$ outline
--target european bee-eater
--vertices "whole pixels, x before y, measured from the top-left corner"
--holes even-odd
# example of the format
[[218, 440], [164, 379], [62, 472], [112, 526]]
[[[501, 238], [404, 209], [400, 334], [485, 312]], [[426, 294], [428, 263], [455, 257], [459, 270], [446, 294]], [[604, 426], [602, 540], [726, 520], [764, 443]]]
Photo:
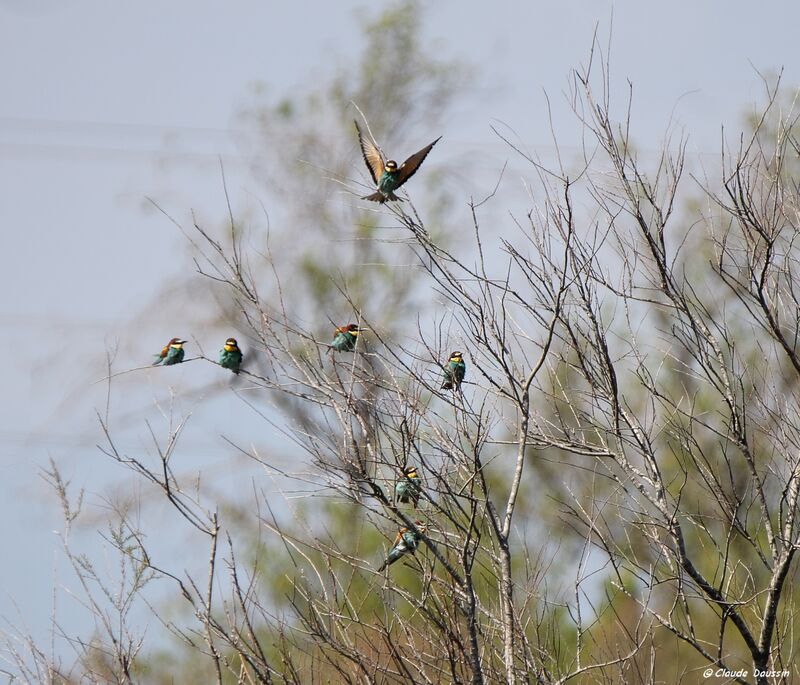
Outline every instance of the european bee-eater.
[[172, 365], [180, 363], [184, 360], [185, 352], [182, 346], [188, 341], [177, 338], [172, 338], [162, 349], [158, 355], [152, 365]]
[[412, 530], [405, 527], [400, 528], [393, 544], [385, 560], [377, 570], [381, 571], [388, 566], [394, 563], [404, 555], [408, 553], [415, 553], [422, 533], [426, 533], [426, 527], [424, 523], [420, 521], [415, 521], [414, 523], [416, 530]]
[[418, 169], [434, 145], [440, 140], [441, 136], [431, 143], [406, 159], [399, 167], [394, 159], [384, 162], [384, 157], [376, 145], [371, 141], [366, 139], [357, 122], [355, 122], [363, 157], [377, 188], [377, 192], [361, 198], [382, 203], [388, 200], [397, 201], [403, 201], [393, 193], [406, 182]]
[[444, 371], [445, 379], [440, 389], [452, 390], [451, 389], [459, 390], [462, 382], [465, 376], [466, 366], [463, 360], [463, 354], [459, 351], [455, 351], [450, 356]]
[[403, 475], [395, 484], [395, 500], [404, 504], [411, 501], [415, 509], [417, 507], [421, 492], [421, 485], [417, 470], [415, 466], [408, 466], [403, 469]]
[[334, 337], [331, 346], [334, 350], [341, 352], [351, 352], [355, 350], [358, 335], [363, 329], [358, 327], [358, 325], [352, 323], [347, 325], [336, 328], [334, 332]]
[[224, 346], [220, 351], [219, 360], [219, 364], [223, 367], [229, 369], [235, 374], [239, 374], [243, 358], [243, 354], [238, 345], [236, 339], [231, 337], [226, 340]]

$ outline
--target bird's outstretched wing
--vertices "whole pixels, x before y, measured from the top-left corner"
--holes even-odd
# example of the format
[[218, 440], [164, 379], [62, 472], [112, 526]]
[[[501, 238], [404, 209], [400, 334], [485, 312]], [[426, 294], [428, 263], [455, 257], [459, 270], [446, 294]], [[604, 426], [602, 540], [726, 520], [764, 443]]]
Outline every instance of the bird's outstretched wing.
[[441, 138], [441, 136], [405, 160], [398, 170], [398, 182], [397, 187], [402, 185], [415, 173], [422, 163], [433, 147]]
[[354, 121], [357, 131], [364, 160], [370, 172], [374, 182], [377, 185], [385, 167], [383, 158], [380, 152], [373, 142], [365, 138], [357, 122], [358, 121]]

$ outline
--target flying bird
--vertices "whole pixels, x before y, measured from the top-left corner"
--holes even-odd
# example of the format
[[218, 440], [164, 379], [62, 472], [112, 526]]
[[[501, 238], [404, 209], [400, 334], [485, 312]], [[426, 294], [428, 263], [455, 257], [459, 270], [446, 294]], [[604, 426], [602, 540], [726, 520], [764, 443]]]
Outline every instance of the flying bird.
[[243, 360], [243, 354], [238, 345], [236, 339], [231, 337], [226, 340], [224, 346], [220, 351], [219, 358], [219, 363], [222, 367], [230, 370], [235, 374], [239, 374], [241, 365]]
[[440, 389], [450, 390], [452, 389], [459, 390], [466, 373], [466, 366], [463, 360], [463, 354], [459, 351], [454, 351], [449, 358], [447, 364], [444, 368], [444, 373], [445, 379]]
[[393, 544], [385, 560], [377, 570], [379, 572], [399, 559], [404, 555], [408, 553], [414, 554], [418, 546], [421, 535], [426, 532], [426, 527], [424, 523], [420, 521], [414, 521], [415, 531], [405, 527], [400, 528]]
[[351, 352], [355, 350], [358, 333], [364, 330], [357, 325], [352, 323], [345, 326], [338, 327], [334, 331], [334, 337], [331, 343], [331, 347], [335, 350], [341, 352]]
[[428, 145], [409, 157], [398, 167], [396, 161], [392, 160], [384, 161], [384, 157], [376, 145], [370, 140], [366, 139], [356, 121], [355, 123], [364, 160], [376, 185], [376, 193], [360, 198], [383, 203], [388, 200], [395, 201], [403, 201], [393, 193], [406, 182], [418, 169], [435, 144], [440, 140], [441, 136]]
[[172, 338], [162, 349], [158, 355], [152, 365], [157, 365], [161, 364], [165, 366], [177, 364], [183, 361], [185, 354], [183, 346], [188, 341], [177, 338]]
[[408, 466], [403, 469], [403, 476], [396, 481], [395, 488], [395, 499], [399, 502], [404, 504], [411, 501], [415, 509], [417, 507], [421, 492], [421, 485], [419, 477], [415, 466]]

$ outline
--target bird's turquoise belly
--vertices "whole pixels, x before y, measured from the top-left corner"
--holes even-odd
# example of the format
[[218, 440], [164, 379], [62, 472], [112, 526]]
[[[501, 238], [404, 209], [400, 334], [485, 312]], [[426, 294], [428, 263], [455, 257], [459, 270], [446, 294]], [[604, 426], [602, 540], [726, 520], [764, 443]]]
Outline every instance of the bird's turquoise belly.
[[387, 194], [393, 191], [398, 187], [397, 180], [397, 175], [386, 172], [384, 172], [379, 179], [378, 188], [380, 192]]

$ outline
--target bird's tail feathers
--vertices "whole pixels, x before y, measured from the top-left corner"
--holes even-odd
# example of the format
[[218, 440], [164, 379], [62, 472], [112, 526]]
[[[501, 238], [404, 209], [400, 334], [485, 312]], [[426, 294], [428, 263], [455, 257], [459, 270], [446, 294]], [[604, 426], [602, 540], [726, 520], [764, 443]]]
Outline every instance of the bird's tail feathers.
[[393, 192], [389, 192], [388, 195], [385, 195], [379, 191], [367, 196], [363, 196], [361, 199], [373, 201], [378, 202], [382, 204], [388, 201], [392, 201], [403, 202], [404, 200], [395, 195]]
[[386, 567], [391, 565], [401, 558], [406, 551], [391, 550], [384, 561], [378, 571], [382, 571]]
[[361, 199], [378, 202], [382, 204], [386, 201], [387, 197], [380, 192], [376, 192], [367, 196], [363, 196]]

